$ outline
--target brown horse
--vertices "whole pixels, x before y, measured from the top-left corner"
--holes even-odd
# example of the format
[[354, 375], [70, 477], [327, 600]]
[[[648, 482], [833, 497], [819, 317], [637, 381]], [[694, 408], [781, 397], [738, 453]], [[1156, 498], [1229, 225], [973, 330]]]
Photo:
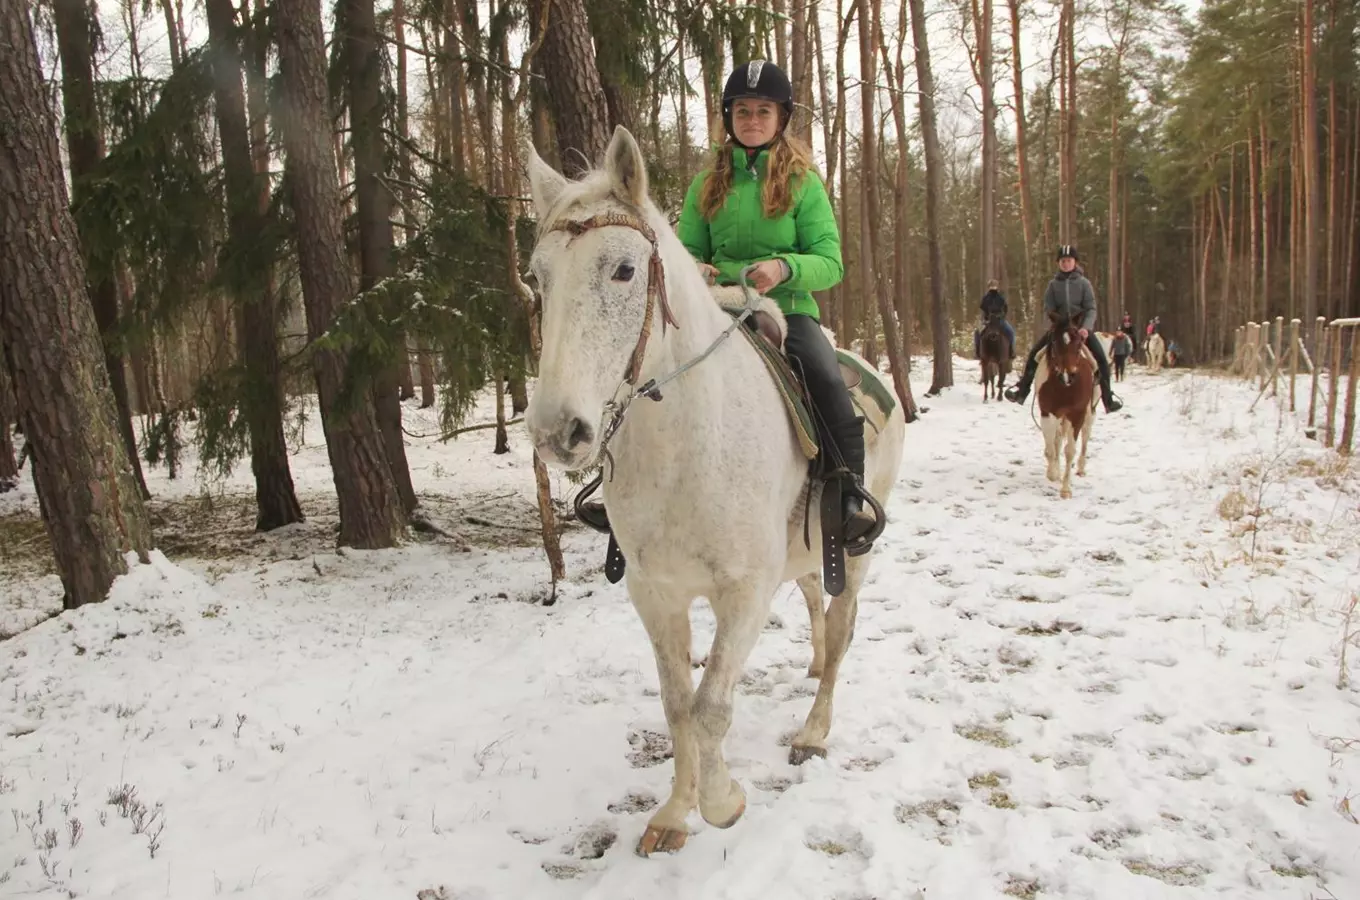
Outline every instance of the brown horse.
[[1001, 317], [990, 314], [979, 338], [979, 358], [981, 369], [981, 381], [984, 387], [983, 398], [984, 404], [990, 396], [996, 400], [1001, 401], [1006, 376], [1012, 366], [1012, 359], [1008, 337], [1001, 325]]
[[[1049, 481], [1061, 481], [1060, 496], [1065, 499], [1072, 497], [1071, 477], [1077, 442], [1080, 436], [1081, 448], [1076, 474], [1084, 477], [1088, 441], [1095, 415], [1095, 363], [1079, 334], [1080, 314], [1069, 321], [1054, 320], [1051, 328], [1049, 345], [1041, 358], [1035, 381], [1041, 428], [1045, 439], [1046, 474]], [[1065, 454], [1065, 469], [1059, 479], [1058, 456], [1060, 448]]]

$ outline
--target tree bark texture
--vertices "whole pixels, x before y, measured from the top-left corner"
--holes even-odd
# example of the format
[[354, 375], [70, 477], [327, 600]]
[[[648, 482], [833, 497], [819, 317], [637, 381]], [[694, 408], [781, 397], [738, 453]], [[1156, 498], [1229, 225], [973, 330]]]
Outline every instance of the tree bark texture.
[[[90, 8], [84, 0], [55, 0], [53, 11], [61, 61], [64, 119], [74, 199], [79, 199], [86, 179], [92, 176], [105, 155], [94, 86]], [[96, 273], [88, 286], [95, 316], [104, 344], [103, 354], [116, 404], [120, 432], [138, 488], [143, 498], [149, 497], [137, 451], [122, 355], [108, 343], [118, 323], [118, 284], [110, 271], [103, 274]]]
[[[386, 146], [383, 131], [383, 102], [381, 90], [381, 48], [378, 41], [373, 0], [347, 0], [344, 41], [355, 169], [360, 263], [360, 291], [367, 291], [392, 274], [393, 231], [391, 221], [395, 201], [384, 178]], [[406, 455], [402, 424], [400, 355], [405, 356], [405, 335], [401, 331], [392, 336], [398, 348], [375, 374], [373, 382], [374, 407], [392, 475], [406, 514], [412, 513], [417, 503]], [[384, 308], [391, 306], [380, 300]]]
[[265, 230], [265, 217], [261, 209], [242, 82], [243, 63], [240, 37], [231, 0], [206, 0], [214, 84], [214, 100], [227, 194], [229, 242], [238, 258], [251, 261], [236, 268], [240, 274], [231, 286], [237, 306], [241, 361], [245, 374], [240, 404], [249, 429], [251, 462], [256, 488], [257, 530], [266, 531], [304, 520], [292, 480], [283, 425], [283, 399], [277, 329], [277, 313], [269, 265], [260, 258], [256, 243]]
[[860, 32], [859, 39], [861, 84], [862, 140], [860, 270], [866, 304], [871, 298], [876, 301], [895, 389], [904, 411], [911, 408], [911, 396], [907, 382], [909, 374], [900, 349], [900, 333], [893, 306], [881, 284], [875, 259], [881, 225], [878, 174], [878, 155], [879, 143], [876, 133], [875, 95], [876, 76], [875, 53], [881, 26], [878, 0], [860, 0]]
[[17, 421], [16, 403], [9, 375], [9, 367], [5, 361], [4, 342], [0, 337], [0, 493], [13, 487], [18, 475], [17, 457], [13, 439], [13, 426]]
[[940, 202], [943, 191], [943, 160], [937, 126], [935, 102], [935, 84], [930, 60], [923, 0], [909, 0], [919, 89], [919, 107], [926, 162], [926, 211], [928, 256], [932, 302], [933, 348], [934, 357], [932, 379], [928, 395], [934, 395], [953, 384], [950, 316], [945, 294], [943, 250], [941, 244]]
[[124, 553], [135, 551], [144, 559], [153, 540], [146, 511], [122, 438], [99, 331], [87, 290], [84, 259], [68, 199], [52, 112], [49, 107], [26, 3], [5, 2], [0, 7], [0, 125], [0, 342], [0, 359], [8, 365], [21, 423], [32, 453], [33, 474], [68, 609], [104, 599], [114, 579], [128, 570]]
[[552, 3], [546, 35], [538, 54], [546, 78], [549, 101], [556, 130], [559, 155], [566, 177], [575, 178], [602, 160], [609, 138], [609, 112], [595, 59], [594, 46], [583, 0], [530, 0], [530, 18], [535, 21], [541, 15], [541, 3]]
[[[288, 114], [280, 121], [286, 156], [286, 176], [296, 219], [300, 274], [310, 341], [315, 342], [326, 335], [337, 313], [354, 295], [354, 279], [343, 241], [340, 190], [332, 142], [319, 0], [278, 0], [276, 24], [283, 98]], [[343, 410], [340, 406], [349, 358], [343, 350], [313, 347], [312, 356], [328, 450], [339, 501], [341, 545], [370, 549], [394, 546], [400, 538], [406, 522], [377, 425], [371, 398], [366, 393], [350, 398]]]

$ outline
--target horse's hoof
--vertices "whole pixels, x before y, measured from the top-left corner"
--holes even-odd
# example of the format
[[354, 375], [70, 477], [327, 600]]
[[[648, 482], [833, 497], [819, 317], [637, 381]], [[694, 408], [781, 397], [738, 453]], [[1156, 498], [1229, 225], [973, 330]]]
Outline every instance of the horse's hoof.
[[1073, 495], [1071, 489], [1063, 489], [1060, 493], [1060, 497], [1063, 499], [1071, 499]]
[[789, 759], [790, 765], [799, 766], [813, 758], [818, 758], [825, 759], [827, 756], [827, 751], [825, 747], [815, 746], [805, 746], [793, 745], [790, 750]]
[[648, 825], [637, 845], [636, 850], [637, 855], [647, 857], [657, 852], [674, 853], [682, 849], [688, 837], [686, 829], [664, 828]]
[[715, 827], [721, 829], [731, 828], [744, 814], [746, 803], [746, 796], [744, 790], [734, 778], [730, 783], [730, 792], [736, 796], [736, 805], [733, 811], [724, 816], [716, 816], [712, 818], [703, 810], [701, 802], [701, 814], [707, 823]]

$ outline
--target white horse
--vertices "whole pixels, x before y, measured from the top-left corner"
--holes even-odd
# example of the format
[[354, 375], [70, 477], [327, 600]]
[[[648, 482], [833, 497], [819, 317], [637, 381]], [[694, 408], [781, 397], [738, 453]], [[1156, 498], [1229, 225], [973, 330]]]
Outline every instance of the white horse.
[[[814, 656], [808, 675], [822, 678], [812, 708], [790, 751], [791, 763], [825, 755], [836, 677], [853, 632], [857, 598], [873, 552], [847, 560], [845, 589], [823, 614], [819, 522], [813, 497], [810, 550], [804, 544], [803, 515], [808, 466], [774, 382], [757, 352], [740, 334], [721, 338], [734, 321], [721, 307], [665, 218], [649, 198], [645, 162], [630, 132], [618, 127], [606, 152], [605, 167], [571, 183], [531, 152], [528, 166], [539, 231], [531, 265], [542, 299], [542, 351], [538, 381], [525, 418], [532, 443], [546, 463], [572, 472], [613, 460], [602, 488], [613, 533], [625, 557], [627, 591], [650, 637], [658, 668], [662, 703], [673, 741], [675, 769], [671, 795], [651, 818], [636, 848], [639, 854], [679, 850], [687, 839], [686, 817], [697, 806], [704, 820], [723, 829], [734, 824], [745, 809], [745, 790], [730, 776], [722, 745], [732, 719], [734, 686], [763, 627], [779, 584], [797, 578], [811, 615]], [[899, 403], [879, 433], [867, 428], [866, 488], [885, 503], [899, 468], [906, 424]], [[692, 683], [690, 606], [699, 595], [709, 599], [717, 629], [697, 691]], [[639, 395], [635, 386], [666, 379], [691, 362], [695, 365], [662, 386], [660, 402]]]
[[1145, 349], [1148, 370], [1152, 373], [1159, 373], [1163, 363], [1165, 351], [1165, 343], [1160, 334], [1154, 333], [1147, 338]]

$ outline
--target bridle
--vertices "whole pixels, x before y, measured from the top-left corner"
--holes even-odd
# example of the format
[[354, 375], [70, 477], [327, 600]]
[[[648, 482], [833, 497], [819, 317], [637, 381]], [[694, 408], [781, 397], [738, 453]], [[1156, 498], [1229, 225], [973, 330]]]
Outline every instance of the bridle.
[[[601, 433], [600, 451], [602, 458], [610, 462], [612, 479], [612, 457], [608, 451], [608, 444], [621, 426], [627, 411], [635, 399], [642, 397], [658, 402], [663, 399], [661, 388], [701, 362], [714, 352], [756, 308], [757, 296], [747, 282], [747, 269], [742, 270], [740, 281], [746, 296], [746, 305], [732, 323], [699, 354], [663, 377], [650, 379], [642, 385], [637, 385], [658, 306], [661, 311], [663, 336], [667, 326], [679, 328], [668, 301], [664, 270], [656, 232], [639, 217], [620, 212], [606, 212], [581, 220], [562, 219], [550, 226], [546, 232], [566, 231], [573, 239], [593, 229], [603, 227], [627, 227], [639, 232], [652, 245], [648, 266], [647, 298], [643, 321], [638, 338], [618, 386], [602, 412], [606, 421]], [[627, 389], [622, 401], [617, 398]]]

